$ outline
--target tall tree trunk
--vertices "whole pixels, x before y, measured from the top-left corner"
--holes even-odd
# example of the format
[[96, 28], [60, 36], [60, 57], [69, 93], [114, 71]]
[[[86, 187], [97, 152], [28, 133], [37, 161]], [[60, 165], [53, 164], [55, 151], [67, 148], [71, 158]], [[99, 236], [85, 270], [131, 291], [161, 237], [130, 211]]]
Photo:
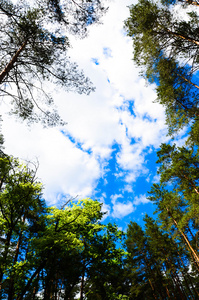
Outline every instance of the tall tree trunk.
[[37, 280], [34, 287], [33, 291], [33, 295], [32, 299], [34, 300], [36, 296], [36, 294], [38, 290], [38, 285], [39, 277], [39, 273], [36, 275], [37, 279]]
[[[160, 281], [160, 279], [162, 276], [161, 272], [160, 271], [161, 265], [156, 263], [156, 260], [155, 262], [153, 258], [152, 261], [152, 262], [155, 267], [155, 269], [157, 273], [157, 275], [155, 275], [155, 280], [159, 281]], [[165, 289], [166, 292], [165, 284], [162, 281], [162, 280], [161, 278], [162, 285], [161, 285], [160, 289], [158, 284], [158, 288], [157, 286], [156, 289], [159, 294], [161, 298], [161, 299], [165, 299], [165, 295], [163, 291]], [[158, 277], [158, 280], [157, 279]], [[167, 292], [166, 293], [167, 295]]]
[[[6, 262], [6, 261], [9, 249], [11, 239], [12, 235], [12, 230], [11, 228], [6, 237], [5, 243], [5, 247], [2, 257], [2, 266], [7, 263]], [[1, 267], [0, 278], [0, 291], [2, 287], [3, 274], [3, 270]]]
[[154, 299], [157, 299], [157, 297], [155, 293], [155, 289], [149, 277], [148, 280], [150, 284], [152, 291]]
[[169, 300], [170, 298], [171, 300], [171, 295], [170, 295], [168, 287], [166, 285], [166, 292]]
[[190, 84], [198, 89], [199, 89], [199, 86], [195, 84], [183, 76], [182, 76], [179, 74], [177, 74], [178, 76], [182, 78], [182, 79]]
[[83, 267], [81, 280], [80, 293], [80, 300], [83, 300], [84, 287], [84, 283], [85, 271], [85, 259], [83, 259]]
[[55, 281], [54, 294], [55, 292], [54, 299], [55, 300], [57, 300], [58, 296], [57, 298], [58, 292], [58, 272], [57, 270]]
[[175, 300], [176, 299], [175, 290], [175, 286], [177, 286], [177, 288], [181, 296], [181, 299], [187, 299], [186, 297], [184, 298], [184, 294], [183, 296], [184, 290], [180, 282], [176, 269], [175, 265], [171, 259], [168, 259], [167, 255], [169, 254], [165, 251], [164, 247], [161, 247], [161, 251], [163, 252], [165, 259], [166, 270], [170, 270], [169, 272], [172, 279], [172, 281], [174, 284], [174, 289], [172, 285], [172, 289], [175, 296]]
[[166, 257], [165, 258], [166, 269], [169, 270], [170, 275], [172, 279], [174, 286], [174, 294], [176, 294], [175, 287], [177, 287], [178, 292], [180, 293], [177, 295], [175, 295], [178, 299], [178, 295], [180, 294], [181, 300], [182, 299], [186, 300], [187, 298], [185, 294], [185, 298], [183, 294], [184, 292], [183, 287], [181, 285], [178, 275], [176, 271], [176, 268], [174, 267], [172, 262]]
[[166, 209], [168, 213], [169, 216], [171, 216], [173, 222], [176, 227], [180, 233], [184, 240], [186, 244], [188, 249], [192, 254], [196, 263], [198, 271], [199, 271], [199, 258], [197, 254], [191, 245], [186, 235], [179, 227], [177, 222], [172, 215], [168, 208], [166, 206]]
[[[13, 299], [14, 291], [14, 281], [16, 278], [15, 279], [15, 274], [11, 274], [13, 275], [10, 277], [9, 285], [8, 296], [8, 300], [12, 300]], [[20, 247], [21, 244], [23, 231], [21, 230], [19, 234], [19, 236], [15, 252], [15, 256], [13, 262], [13, 267], [17, 261], [19, 253]], [[24, 224], [25, 222], [25, 218], [26, 220], [25, 214], [24, 214], [22, 222]]]
[[[179, 264], [178, 262], [178, 265], [180, 269], [180, 265], [181, 262], [181, 267], [182, 265], [184, 270], [186, 270], [182, 272], [183, 274], [184, 279], [188, 290], [189, 290], [193, 297], [193, 300], [194, 300], [196, 295], [196, 298], [199, 298], [199, 293], [195, 288], [192, 282], [191, 278], [189, 274], [190, 273], [186, 271], [187, 268], [185, 266], [180, 254], [178, 250], [177, 249], [178, 256], [180, 260], [180, 262]], [[192, 289], [194, 291], [192, 292], [190, 288], [189, 287], [190, 284]], [[193, 295], [193, 292], [195, 292], [194, 293]], [[188, 281], [187, 279], [188, 277]]]
[[17, 59], [22, 51], [23, 51], [27, 44], [28, 40], [27, 38], [24, 42], [16, 52], [10, 61], [6, 66], [2, 72], [0, 74], [0, 85], [3, 82], [4, 78], [8, 75], [10, 71], [14, 66], [14, 65], [17, 60]]
[[58, 299], [56, 300], [60, 300], [61, 292], [63, 284], [63, 277], [61, 283], [58, 293]]
[[45, 266], [47, 261], [47, 260], [48, 259], [44, 260], [43, 261], [37, 269], [35, 270], [25, 286], [21, 292], [16, 298], [16, 300], [23, 300], [23, 298], [26, 293], [29, 289], [32, 283], [32, 282], [37, 275], [37, 273], [38, 275]]
[[[144, 258], [144, 262], [147, 270], [151, 277], [154, 277], [152, 276], [151, 267], [146, 257], [144, 256], [146, 256], [144, 252], [142, 250], [141, 252]], [[152, 282], [150, 277], [147, 278], [151, 287], [152, 293], [155, 300], [158, 299], [156, 294], [156, 290], [154, 284]]]

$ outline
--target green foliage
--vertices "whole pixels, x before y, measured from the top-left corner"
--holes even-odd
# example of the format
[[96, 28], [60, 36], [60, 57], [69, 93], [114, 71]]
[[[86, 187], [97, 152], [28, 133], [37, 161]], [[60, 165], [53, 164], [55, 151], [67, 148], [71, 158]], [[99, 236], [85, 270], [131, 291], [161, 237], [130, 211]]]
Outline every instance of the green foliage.
[[85, 260], [85, 264], [88, 266], [86, 272], [87, 276], [85, 284], [85, 299], [91, 300], [92, 299], [122, 299], [123, 295], [125, 299], [129, 299], [124, 296], [127, 292], [128, 293], [124, 269], [124, 259], [126, 256], [126, 252], [122, 249], [117, 246], [117, 244], [122, 242], [124, 238], [124, 234], [118, 230], [116, 225], [113, 225], [109, 223], [104, 228], [103, 234], [96, 236], [94, 240], [85, 244], [85, 250], [91, 250], [90, 256], [86, 255]]
[[65, 90], [88, 94], [95, 89], [88, 78], [84, 76], [83, 72], [78, 70], [77, 65], [71, 61], [67, 55], [67, 51], [70, 46], [68, 38], [69, 33], [77, 36], [84, 37], [90, 24], [97, 22], [105, 10], [100, 1], [82, 1], [79, 3], [75, 1], [68, 1], [62, 4], [58, 1], [44, 0], [27, 2], [22, 1], [13, 2], [8, 0], [0, 2], [0, 13], [2, 21], [0, 25], [0, 55], [1, 59], [0, 66], [0, 90], [2, 98], [7, 96], [12, 99], [12, 108], [11, 112], [23, 119], [36, 122], [40, 121], [45, 125], [53, 126], [57, 124], [64, 124], [53, 106], [53, 99], [43, 88], [44, 82], [49, 81], [62, 86]]
[[198, 283], [198, 274], [196, 275], [190, 268], [190, 260], [187, 251], [179, 241], [174, 240], [170, 233], [165, 230], [161, 229], [159, 225], [150, 217], [146, 215], [144, 219], [145, 223], [145, 229], [142, 229], [136, 222], [131, 222], [128, 227], [126, 243], [128, 252], [127, 266], [126, 264], [127, 271], [126, 275], [130, 281], [130, 292], [129, 299], [190, 299], [194, 299], [198, 297], [197, 287]]
[[0, 293], [1, 299], [17, 300], [24, 299], [35, 299], [41, 295], [42, 299], [54, 299], [58, 297], [75, 299], [81, 283], [81, 295], [86, 299], [92, 299], [98, 294], [101, 299], [127, 299], [124, 273], [124, 259], [127, 253], [118, 245], [123, 241], [124, 235], [115, 225], [110, 224], [104, 225], [100, 222], [103, 215], [101, 211], [101, 204], [97, 201], [86, 199], [76, 202], [71, 202], [59, 209], [55, 207], [47, 208], [42, 197], [42, 187], [36, 178], [36, 171], [27, 166], [23, 165], [17, 160], [4, 154], [0, 159], [0, 233], [0, 251], [1, 255], [0, 262]]
[[198, 155], [198, 114], [199, 86], [197, 85], [199, 61], [198, 57], [199, 37], [198, 27], [199, 21], [197, 11], [189, 9], [188, 13], [186, 9], [188, 5], [198, 5], [197, 1], [165, 1], [139, 0], [137, 4], [130, 6], [130, 17], [126, 20], [125, 25], [128, 35], [132, 37], [134, 48], [134, 61], [142, 70], [142, 74], [149, 82], [156, 84], [157, 101], [164, 106], [169, 133], [173, 138], [179, 130], [189, 128], [187, 144], [189, 147], [177, 147], [173, 145], [162, 144], [160, 149], [157, 153], [158, 157], [158, 173], [160, 177], [159, 183], [153, 184], [148, 198], [155, 204], [156, 221], [146, 215], [144, 219], [146, 228], [142, 228], [136, 223], [130, 223], [127, 233], [126, 245], [128, 250], [127, 269], [127, 276], [130, 281], [130, 299], [199, 299], [198, 291], [199, 283], [198, 279], [199, 267], [198, 237], [199, 225], [198, 218], [199, 214], [198, 205], [199, 190]]
[[[199, 97], [197, 81], [198, 59], [198, 49], [199, 45], [198, 24], [199, 24], [198, 15], [194, 12], [188, 12], [184, 11], [185, 16], [187, 14], [186, 22], [172, 5], [168, 6], [168, 2], [162, 1], [162, 4], [156, 2], [145, 0], [140, 0], [137, 4], [130, 6], [130, 17], [126, 20], [125, 25], [128, 35], [132, 37], [134, 48], [134, 60], [138, 66], [141, 66], [143, 71], [142, 73], [149, 82], [155, 82], [157, 85], [156, 89], [157, 93], [157, 101], [165, 106], [166, 114], [166, 121], [169, 128], [169, 134], [173, 135], [179, 130], [188, 125], [192, 126], [191, 139], [198, 143], [198, 136], [194, 132], [198, 131], [197, 127], [198, 113], [198, 101]], [[197, 4], [191, 1], [184, 1], [188, 4]]]
[[169, 133], [172, 135], [180, 129], [189, 124], [197, 122], [198, 114], [198, 101], [199, 99], [198, 86], [194, 85], [192, 81], [192, 74], [189, 67], [180, 67], [178, 63], [171, 58], [169, 59], [160, 55], [150, 68], [147, 71], [146, 76], [150, 82], [155, 82], [158, 84], [156, 89], [157, 93], [157, 97], [156, 101], [163, 105], [165, 107], [166, 117], [166, 121], [169, 127]]
[[[172, 146], [170, 145], [162, 144], [159, 152], [158, 150], [158, 159], [160, 179], [160, 183], [153, 185], [148, 197], [157, 207], [156, 211], [160, 228], [167, 234], [173, 244], [174, 245], [169, 247], [175, 251], [172, 253], [167, 249], [162, 259], [165, 259], [166, 253], [170, 253], [168, 259], [173, 255], [174, 266], [172, 263], [172, 267], [169, 272], [175, 267], [175, 271], [178, 276], [183, 276], [183, 290], [186, 295], [193, 295], [193, 298], [197, 297], [199, 264], [198, 246], [198, 234], [199, 226], [198, 217], [199, 213], [198, 208], [198, 198], [199, 194], [198, 189], [198, 180], [199, 176], [198, 171], [198, 160], [197, 147], [189, 148]], [[150, 234], [154, 243], [155, 238], [154, 234], [155, 230], [154, 227]], [[146, 218], [148, 226], [150, 219]], [[157, 256], [161, 258], [161, 251]], [[148, 228], [146, 230], [148, 233]]]

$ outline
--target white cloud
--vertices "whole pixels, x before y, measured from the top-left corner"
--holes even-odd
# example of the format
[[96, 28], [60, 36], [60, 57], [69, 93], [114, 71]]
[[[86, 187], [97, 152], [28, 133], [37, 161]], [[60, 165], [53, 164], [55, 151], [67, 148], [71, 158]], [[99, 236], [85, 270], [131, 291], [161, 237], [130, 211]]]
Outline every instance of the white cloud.
[[[14, 120], [9, 120], [9, 125], [6, 130], [5, 143], [7, 153], [13, 154], [13, 144], [14, 146], [14, 156], [28, 160], [33, 160], [37, 158], [40, 164], [38, 174], [45, 186], [45, 195], [50, 203], [55, 202], [57, 193], [66, 194], [73, 196], [79, 195], [79, 197], [85, 197], [91, 195], [94, 188], [95, 188], [97, 179], [100, 177], [101, 172], [99, 164], [96, 158], [91, 154], [86, 153], [75, 147], [73, 143], [56, 129], [43, 129], [39, 126], [35, 126], [30, 131], [21, 124], [17, 123], [15, 125]], [[4, 120], [3, 124], [3, 128], [8, 124]]]
[[119, 199], [123, 199], [124, 196], [121, 194], [115, 194], [111, 196], [112, 209], [112, 213], [111, 216], [115, 218], [122, 218], [127, 215], [133, 212], [135, 209], [131, 201], [123, 202], [117, 200]]
[[134, 200], [132, 201], [118, 201], [118, 199], [122, 199], [125, 197], [121, 194], [115, 194], [111, 196], [112, 210], [111, 216], [115, 218], [121, 219], [122, 218], [130, 214], [136, 210], [136, 207], [140, 205], [141, 204], [145, 204], [150, 203], [150, 199], [149, 201], [144, 193], [144, 195], [135, 196]]
[[122, 147], [121, 151], [118, 155], [117, 160], [120, 165], [124, 170], [128, 171], [126, 177], [126, 182], [128, 183], [135, 182], [137, 178], [138, 177], [147, 173], [148, 171], [144, 165], [145, 159], [145, 154], [143, 154], [143, 147], [141, 144], [137, 143], [130, 145], [130, 143], [126, 144], [124, 143]]
[[129, 193], [133, 193], [133, 189], [132, 184], [129, 184], [125, 185], [123, 192], [127, 191]]
[[111, 202], [114, 203], [118, 200], [116, 199], [123, 198], [123, 195], [121, 194], [115, 194], [111, 196]]
[[136, 210], [136, 207], [140, 205], [141, 204], [145, 204], [150, 203], [150, 199], [149, 201], [144, 193], [144, 195], [135, 196], [134, 200], [132, 201], [118, 201], [118, 199], [122, 199], [121, 200], [125, 197], [121, 194], [116, 194], [111, 196], [112, 210], [111, 216], [115, 218], [121, 219], [122, 218], [130, 214]]
[[[65, 130], [68, 134], [72, 135], [76, 139], [83, 144], [82, 146], [85, 150], [90, 149], [97, 155], [104, 158], [110, 156], [110, 149], [114, 140], [117, 138], [120, 125], [118, 125], [119, 118], [118, 111], [111, 105], [109, 100], [109, 96], [112, 97], [112, 95], [104, 96], [97, 92], [89, 97], [82, 95], [81, 96], [69, 94], [70, 98], [70, 102], [66, 97], [69, 95], [59, 95], [60, 104], [62, 116], [68, 123]], [[67, 107], [67, 109], [63, 109]]]
[[113, 208], [112, 217], [117, 218], [122, 218], [127, 215], [131, 214], [135, 209], [135, 207], [134, 207], [132, 202], [129, 201], [125, 203], [123, 202], [114, 202], [113, 204]]
[[147, 199], [146, 195], [144, 194], [145, 195], [140, 195], [135, 197], [133, 203], [133, 205], [137, 206], [141, 204], [146, 204], [151, 202], [151, 201]]
[[98, 201], [99, 199], [100, 203], [102, 203], [102, 207], [101, 211], [104, 213], [105, 213], [102, 220], [104, 220], [110, 215], [111, 207], [108, 203], [107, 205], [105, 198], [106, 200], [106, 196], [103, 192], [102, 194], [102, 197], [99, 197]]
[[160, 180], [160, 176], [161, 175], [157, 174], [153, 177], [152, 182], [153, 183], [158, 183]]
[[[117, 158], [120, 169], [120, 174], [127, 174], [125, 179], [127, 183], [126, 191], [132, 192], [131, 183], [136, 181], [137, 177], [148, 172], [145, 165], [146, 147], [158, 147], [161, 141], [166, 141], [166, 132], [164, 122], [164, 109], [158, 104], [151, 103], [156, 97], [153, 86], [146, 87], [144, 79], [139, 77], [139, 71], [132, 62], [132, 42], [130, 38], [124, 35], [123, 26], [123, 20], [128, 17], [128, 6], [132, 1], [123, 1], [117, 0], [110, 3], [109, 13], [103, 18], [104, 25], [94, 26], [90, 31], [88, 38], [79, 41], [72, 37], [71, 43], [73, 47], [69, 53], [71, 59], [78, 62], [80, 66], [91, 79], [96, 87], [96, 92], [88, 96], [64, 92], [56, 87], [54, 91], [54, 98], [61, 115], [69, 124], [63, 128], [66, 136], [60, 133], [60, 128], [44, 129], [38, 125], [34, 125], [29, 129], [23, 124], [16, 123], [13, 118], [4, 117], [3, 126], [3, 131], [5, 138], [5, 151], [21, 158], [33, 160], [36, 156], [40, 162], [39, 175], [45, 185], [45, 194], [49, 202], [55, 202], [58, 194], [67, 194], [73, 196], [86, 197], [91, 196], [97, 184], [98, 179], [103, 175], [104, 167], [112, 155], [112, 145], [116, 142], [121, 146]], [[116, 217], [122, 217], [134, 211], [134, 205], [130, 202], [122, 203], [117, 200], [112, 199], [114, 205], [112, 214]], [[134, 116], [129, 112], [128, 101], [133, 101]], [[75, 144], [71, 142], [67, 135], [71, 136], [75, 140]], [[100, 63], [96, 65], [92, 60], [94, 57]], [[111, 209], [104, 201], [103, 208]], [[81, 143], [81, 150], [76, 144]]]

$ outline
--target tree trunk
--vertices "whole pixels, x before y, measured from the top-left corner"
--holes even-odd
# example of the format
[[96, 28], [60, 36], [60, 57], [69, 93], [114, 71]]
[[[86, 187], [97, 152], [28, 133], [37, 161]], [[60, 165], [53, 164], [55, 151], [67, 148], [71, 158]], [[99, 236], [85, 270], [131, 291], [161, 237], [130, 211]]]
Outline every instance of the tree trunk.
[[185, 2], [191, 5], [194, 5], [199, 6], [199, 3], [196, 1], [189, 0], [185, 0]]
[[187, 36], [182, 35], [178, 33], [172, 31], [168, 29], [166, 29], [167, 32], [172, 35], [180, 38], [193, 43], [197, 45], [198, 47], [199, 45], [199, 41], [193, 39]]
[[178, 76], [182, 78], [182, 79], [190, 84], [198, 89], [199, 89], [199, 86], [195, 84], [183, 76], [182, 76], [179, 74], [177, 74]]
[[198, 272], [199, 270], [199, 258], [197, 254], [193, 248], [192, 247], [186, 235], [178, 226], [178, 224], [176, 220], [175, 220], [167, 207], [166, 208], [166, 209], [168, 213], [169, 217], [170, 215], [172, 219], [174, 224], [182, 236], [186, 244], [188, 249], [192, 254], [194, 258], [195, 262], [197, 266]]
[[[195, 299], [194, 295], [195, 294], [196, 298], [198, 297], [199, 299], [199, 294], [197, 290], [195, 288], [190, 277], [189, 272], [186, 271], [187, 268], [186, 268], [179, 252], [178, 251], [177, 249], [178, 256], [180, 260], [181, 264], [183, 267], [184, 270], [186, 270], [182, 272], [187, 288], [191, 293], [193, 296], [193, 300]], [[190, 284], [192, 289], [194, 291], [192, 292], [191, 289], [189, 287]], [[178, 262], [178, 264], [180, 268], [180, 264]], [[188, 277], [188, 282], [187, 280]], [[194, 292], [194, 294], [193, 293]]]
[[[146, 257], [145, 256], [145, 252], [144, 254], [141, 250], [141, 252], [144, 258], [144, 262], [147, 270], [151, 277], [152, 277], [152, 274], [150, 265]], [[153, 296], [155, 300], [158, 299], [156, 295], [156, 291], [154, 286], [150, 278], [148, 277], [149, 284], [150, 284]]]
[[36, 296], [37, 290], [38, 292], [38, 287], [37, 287], [39, 279], [39, 272], [36, 276], [37, 278], [37, 282], [35, 284], [33, 291], [33, 295], [32, 299], [34, 300]]
[[183, 174], [182, 175], [186, 180], [187, 178], [187, 180], [191, 185], [194, 189], [197, 194], [199, 194], [199, 192], [196, 186], [193, 182], [193, 181], [188, 178], [187, 175]]
[[[15, 274], [13, 274], [10, 278], [9, 285], [8, 296], [8, 300], [12, 300], [13, 299], [14, 291], [14, 284]], [[21, 230], [19, 234], [19, 236], [15, 252], [15, 256], [13, 262], [13, 267], [17, 261], [19, 253], [19, 251], [22, 239], [22, 235], [23, 231]], [[23, 225], [24, 223], [26, 218], [24, 213], [22, 223], [23, 221]]]
[[[181, 299], [185, 299], [185, 300], [188, 298], [184, 298], [183, 293], [181, 289], [181, 284], [179, 282], [178, 273], [177, 275], [176, 269], [173, 265], [173, 264], [166, 256], [165, 259], [166, 269], [170, 270], [169, 271], [170, 277], [171, 275], [172, 282], [174, 286], [173, 292], [175, 296], [174, 296], [176, 300], [176, 296], [177, 296], [178, 299], [179, 294], [180, 294]], [[175, 291], [176, 286], [178, 291], [180, 293], [178, 294], [176, 295], [176, 290]]]
[[84, 287], [84, 283], [85, 271], [85, 259], [83, 259], [83, 268], [81, 280], [80, 293], [80, 300], [83, 300]]
[[16, 52], [10, 61], [4, 69], [0, 74], [0, 85], [3, 82], [4, 78], [8, 75], [10, 71], [14, 66], [14, 65], [17, 60], [17, 59], [22, 51], [23, 51], [27, 44], [28, 40], [29, 39], [26, 39], [19, 49]]
[[[6, 263], [6, 261], [9, 249], [11, 239], [12, 235], [12, 228], [8, 233], [6, 237], [5, 243], [5, 247], [2, 257], [2, 263], [3, 261], [2, 265]], [[0, 277], [0, 291], [2, 287], [3, 273], [3, 272], [1, 268]]]
[[25, 294], [28, 290], [30, 287], [32, 282], [37, 274], [39, 274], [42, 269], [44, 268], [47, 261], [48, 260], [44, 260], [40, 265], [35, 271], [30, 278], [24, 288], [21, 292], [16, 298], [16, 300], [23, 300], [23, 298]]

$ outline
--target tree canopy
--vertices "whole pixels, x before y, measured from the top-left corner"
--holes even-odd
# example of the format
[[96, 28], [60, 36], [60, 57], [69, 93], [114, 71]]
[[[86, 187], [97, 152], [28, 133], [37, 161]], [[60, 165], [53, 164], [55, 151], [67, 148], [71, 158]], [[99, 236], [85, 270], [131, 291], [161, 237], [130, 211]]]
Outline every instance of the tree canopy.
[[125, 24], [126, 31], [133, 41], [134, 61], [141, 69], [141, 74], [150, 83], [154, 83], [157, 95], [157, 101], [165, 107], [166, 117], [169, 133], [173, 138], [182, 129], [187, 128], [187, 144], [178, 148], [174, 143], [162, 144], [157, 154], [158, 158], [158, 168], [159, 182], [154, 184], [149, 192], [148, 199], [152, 201], [155, 206], [155, 219], [145, 215], [144, 220], [145, 224], [143, 228], [135, 222], [131, 222], [128, 227], [126, 243], [128, 255], [127, 264], [127, 273], [131, 281], [130, 299], [198, 299], [199, 295], [198, 288], [199, 257], [198, 246], [198, 233], [199, 229], [198, 214], [199, 179], [198, 168], [198, 111], [199, 87], [197, 83], [198, 75], [198, 53], [199, 41], [198, 30], [199, 20], [196, 8], [198, 1], [164, 1], [140, 0], [135, 4], [130, 6], [130, 15]]
[[101, 221], [103, 214], [101, 210], [101, 204], [97, 201], [86, 199], [77, 202], [69, 201], [60, 208], [52, 207], [47, 207], [42, 196], [42, 186], [36, 177], [36, 170], [27, 165], [22, 165], [18, 160], [3, 154], [0, 159], [0, 250], [1, 254], [0, 263], [0, 298], [12, 300], [29, 299], [68, 299], [73, 299], [79, 290], [80, 299], [91, 299], [97, 295], [98, 299], [123, 299], [118, 297], [124, 292], [121, 284], [125, 286], [123, 282], [117, 282], [118, 275], [123, 273], [125, 252], [118, 244], [122, 242], [124, 235], [116, 226], [111, 224], [103, 225]]
[[[17, 300], [61, 299], [98, 300], [149, 300], [190, 299], [194, 300], [199, 298], [199, 193], [198, 96], [197, 74], [198, 68], [198, 16], [193, 10], [184, 20], [175, 8], [180, 6], [185, 16], [187, 6], [199, 6], [196, 1], [178, 1], [163, 0], [159, 3], [147, 0], [141, 0], [130, 7], [130, 16], [126, 22], [127, 31], [134, 41], [134, 61], [143, 69], [142, 73], [148, 81], [156, 84], [157, 98], [160, 103], [165, 106], [169, 131], [172, 136], [182, 128], [189, 127], [188, 144], [180, 147], [173, 143], [161, 145], [157, 155], [159, 182], [153, 184], [147, 198], [155, 205], [155, 218], [145, 214], [143, 226], [131, 221], [125, 233], [118, 229], [117, 225], [103, 222], [102, 203], [96, 200], [87, 199], [66, 201], [61, 208], [47, 206], [42, 194], [43, 188], [36, 174], [37, 164], [22, 164], [19, 160], [7, 155], [0, 148], [0, 299]], [[0, 83], [2, 96], [12, 96], [14, 112], [25, 119], [38, 120], [34, 106], [40, 105], [36, 97], [40, 95], [43, 81], [48, 80], [80, 93], [89, 93], [93, 88], [88, 80], [65, 55], [70, 45], [68, 35], [73, 34], [84, 37], [90, 24], [98, 21], [104, 9], [99, 1], [83, 1], [79, 3], [73, 0], [63, 3], [58, 0], [35, 1], [29, 3], [0, 1], [0, 12], [2, 16], [0, 27], [1, 44], [0, 49], [2, 56], [1, 64]], [[53, 116], [45, 110], [45, 123], [54, 124], [60, 121], [55, 111]], [[46, 95], [47, 102], [51, 105], [51, 99]], [[1, 136], [0, 144], [1, 148], [4, 140]]]
[[64, 123], [60, 118], [53, 104], [53, 99], [44, 88], [45, 82], [52, 82], [59, 85], [69, 91], [88, 94], [95, 89], [90, 81], [78, 67], [76, 63], [71, 62], [66, 52], [70, 48], [69, 36], [73, 34], [81, 38], [86, 36], [88, 26], [99, 21], [101, 15], [105, 12], [105, 8], [100, 1], [75, 1], [71, 0], [63, 3], [59, 1], [50, 0], [34, 1], [19, 1], [15, 2], [2, 0], [0, 3], [0, 13], [1, 17], [0, 32], [0, 55], [1, 59], [0, 66], [0, 95], [5, 101], [11, 97], [12, 107], [11, 112], [28, 121], [40, 121], [45, 125], [53, 126], [59, 123]]
[[167, 123], [169, 127], [169, 132], [172, 136], [177, 131], [187, 125], [192, 126], [192, 132], [191, 139], [198, 143], [198, 101], [199, 97], [197, 81], [199, 36], [198, 35], [198, 27], [199, 21], [197, 13], [194, 10], [190, 12], [185, 11], [188, 4], [194, 7], [198, 3], [193, 1], [177, 2], [166, 1], [158, 2], [146, 0], [140, 0], [137, 4], [130, 6], [130, 15], [125, 24], [128, 35], [132, 37], [134, 49], [134, 62], [143, 69], [142, 73], [149, 82], [155, 82], [157, 86], [157, 101], [164, 105], [166, 111]]

